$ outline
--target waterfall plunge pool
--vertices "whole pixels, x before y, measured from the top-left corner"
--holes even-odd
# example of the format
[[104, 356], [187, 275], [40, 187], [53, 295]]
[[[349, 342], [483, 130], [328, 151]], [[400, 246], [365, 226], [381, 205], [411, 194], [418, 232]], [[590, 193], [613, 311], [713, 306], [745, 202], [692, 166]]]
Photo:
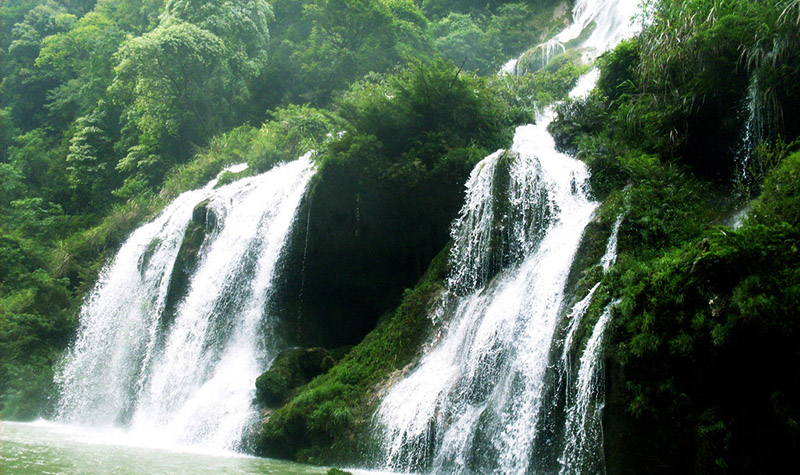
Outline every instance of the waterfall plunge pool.
[[[30, 423], [23, 423], [0, 421], [0, 474], [93, 474], [128, 473], [145, 474], [149, 473], [168, 474], [273, 474], [290, 475], [325, 474], [328, 468], [304, 465], [283, 461], [249, 456], [227, 451], [210, 452], [204, 448], [187, 446], [160, 446], [156, 438], [139, 436], [120, 430], [87, 428], [41, 421]], [[353, 474], [376, 473], [349, 469]]]

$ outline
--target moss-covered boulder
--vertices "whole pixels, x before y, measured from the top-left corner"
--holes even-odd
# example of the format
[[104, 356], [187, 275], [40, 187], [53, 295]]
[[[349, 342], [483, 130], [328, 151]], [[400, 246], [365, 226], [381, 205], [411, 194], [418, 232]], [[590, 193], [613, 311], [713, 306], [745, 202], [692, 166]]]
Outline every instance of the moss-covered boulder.
[[165, 315], [164, 322], [170, 321], [178, 304], [187, 292], [192, 274], [195, 272], [199, 259], [199, 253], [209, 231], [213, 230], [217, 225], [218, 219], [215, 213], [208, 206], [210, 200], [204, 200], [193, 208], [192, 218], [188, 224], [171, 274], [169, 288], [166, 299]]
[[306, 384], [315, 377], [326, 372], [332, 368], [335, 362], [330, 352], [323, 348], [297, 348], [288, 350], [282, 353], [275, 359], [270, 368], [256, 379], [256, 399], [261, 406], [272, 407], [285, 400], [291, 393], [295, 389]]

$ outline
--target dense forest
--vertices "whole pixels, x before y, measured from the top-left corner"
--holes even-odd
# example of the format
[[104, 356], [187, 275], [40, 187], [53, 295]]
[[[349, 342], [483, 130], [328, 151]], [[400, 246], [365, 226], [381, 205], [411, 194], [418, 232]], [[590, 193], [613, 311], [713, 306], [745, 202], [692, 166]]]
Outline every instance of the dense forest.
[[[371, 419], [387, 383], [414, 361], [435, 328], [427, 312], [432, 296], [446, 285], [451, 224], [458, 215], [470, 170], [487, 154], [509, 146], [516, 126], [534, 122], [540, 108], [560, 101], [550, 130], [559, 149], [584, 161], [590, 172], [591, 196], [601, 204], [583, 236], [568, 282], [573, 302], [593, 293], [587, 322], [594, 322], [615, 301], [604, 354], [606, 397], [603, 429], [606, 470], [612, 473], [771, 472], [795, 465], [800, 441], [800, 325], [797, 309], [800, 297], [800, 3], [796, 0], [653, 0], [642, 3], [641, 32], [589, 64], [569, 45], [553, 54], [539, 46], [571, 21], [572, 2], [553, 0], [5, 0], [0, 9], [0, 418], [22, 420], [52, 415], [58, 395], [53, 373], [77, 332], [81, 304], [129, 233], [156, 215], [180, 193], [203, 186], [228, 165], [247, 162], [246, 171], [221, 175], [220, 184], [263, 172], [312, 150], [317, 170], [281, 260], [284, 278], [274, 296], [274, 310], [284, 316], [287, 347], [316, 347], [313, 351], [283, 353], [254, 385], [265, 418], [245, 444], [252, 453], [315, 463], [375, 463]], [[619, 216], [619, 258], [606, 274], [596, 265]], [[601, 71], [597, 85], [586, 98], [568, 98], [579, 77], [595, 66]], [[503, 63], [517, 56], [516, 74], [496, 75]], [[585, 345], [592, 327], [586, 322], [577, 332]]]

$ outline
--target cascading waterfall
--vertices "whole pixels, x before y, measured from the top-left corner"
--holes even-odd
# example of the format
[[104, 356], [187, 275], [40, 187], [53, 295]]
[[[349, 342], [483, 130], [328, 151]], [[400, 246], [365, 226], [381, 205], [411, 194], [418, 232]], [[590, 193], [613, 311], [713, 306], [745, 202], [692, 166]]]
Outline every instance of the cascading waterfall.
[[449, 288], [458, 291], [470, 292], [488, 279], [492, 266], [491, 255], [485, 250], [491, 246], [492, 232], [494, 227], [493, 202], [485, 197], [492, 193], [497, 165], [505, 151], [499, 150], [483, 159], [472, 171], [467, 183], [467, 191], [464, 204], [459, 217], [453, 226], [454, 243], [451, 253], [460, 264], [452, 268], [449, 278]]
[[[604, 405], [602, 362], [602, 344], [606, 326], [611, 316], [612, 303], [606, 307], [596, 323], [580, 359], [577, 374], [577, 381], [574, 386], [570, 378], [573, 373], [571, 357], [574, 347], [576, 333], [600, 284], [599, 282], [593, 286], [585, 297], [573, 306], [567, 318], [569, 324], [557, 370], [566, 383], [561, 386], [565, 392], [567, 412], [563, 430], [564, 437], [563, 450], [559, 459], [561, 474], [594, 472], [603, 472], [601, 413]], [[605, 252], [600, 261], [600, 265], [605, 273], [615, 263], [617, 255], [617, 237], [624, 215], [620, 215], [615, 222], [608, 240]]]
[[[96, 426], [120, 426], [167, 443], [199, 445], [219, 449], [236, 449], [248, 424], [256, 414], [252, 406], [255, 379], [279, 346], [270, 335], [271, 327], [267, 306], [277, 261], [314, 168], [308, 154], [296, 161], [281, 165], [264, 174], [243, 179], [215, 189], [216, 179], [202, 189], [181, 194], [156, 219], [133, 232], [104, 271], [81, 311], [78, 338], [66, 356], [56, 376], [61, 392], [58, 420]], [[196, 254], [190, 266], [181, 261], [191, 246]], [[188, 243], [191, 225], [199, 237], [199, 242]]]
[[[631, 20], [638, 12], [639, 2], [630, 0], [577, 0], [573, 8], [572, 15], [573, 19], [572, 23], [546, 42], [536, 46], [531, 52], [523, 54], [523, 58], [528, 54], [532, 54], [537, 58], [536, 69], [543, 67], [555, 56], [566, 51], [569, 47], [576, 46], [584, 49], [584, 58], [588, 61], [592, 60], [601, 53], [613, 47], [624, 39], [634, 35], [639, 31], [639, 27]], [[500, 74], [520, 74], [528, 70], [516, 59], [510, 59], [501, 69]]]
[[[448, 326], [442, 338], [407, 377], [393, 386], [381, 404], [378, 415], [380, 424], [386, 429], [387, 463], [394, 468], [448, 472], [488, 469], [506, 472], [525, 471], [537, 421], [540, 388], [547, 365], [547, 356], [560, 308], [565, 280], [583, 230], [597, 206], [586, 195], [585, 186], [588, 175], [583, 163], [557, 152], [546, 127], [550, 117], [542, 115], [538, 124], [520, 127], [515, 136], [509, 196], [524, 198], [517, 202], [510, 200], [509, 206], [522, 214], [527, 207], [541, 205], [539, 193], [529, 191], [534, 187], [546, 194], [545, 207], [548, 213], [541, 242], [526, 251], [524, 259], [492, 280], [490, 284], [448, 304]], [[454, 229], [455, 244], [451, 262], [456, 276], [463, 274], [462, 264], [471, 272], [475, 260], [465, 259], [472, 237], [463, 227], [494, 220], [492, 206], [471, 207], [469, 198]], [[482, 173], [491, 174], [496, 154], [486, 158], [471, 181], [467, 197], [480, 196], [484, 203], [492, 203], [491, 177], [478, 179]], [[531, 237], [525, 227], [519, 227], [512, 237], [526, 245]]]
[[573, 9], [573, 22], [552, 39], [563, 45], [578, 39], [582, 35], [586, 35], [586, 39], [579, 46], [593, 51], [593, 56], [612, 48], [621, 41], [638, 33], [639, 29], [638, 25], [630, 20], [638, 13], [639, 2], [631, 0], [577, 0]]
[[[559, 320], [564, 313], [565, 283], [582, 234], [597, 206], [586, 194], [588, 174], [583, 163], [558, 152], [546, 129], [554, 115], [551, 107], [539, 113], [536, 124], [518, 127], [510, 153], [493, 153], [477, 165], [467, 185], [465, 205], [454, 224], [448, 288], [430, 310], [435, 324], [441, 325], [418, 363], [387, 391], [376, 413], [376, 424], [381, 435], [386, 467], [394, 470], [451, 473], [475, 472], [520, 473], [551, 471], [553, 467], [535, 460], [534, 454], [551, 449], [539, 447], [553, 444], [541, 437], [550, 407], [543, 399], [548, 390], [551, 353], [556, 348], [566, 348], [557, 341]], [[576, 22], [554, 38], [561, 44], [586, 34], [582, 45], [590, 59], [639, 30], [630, 22], [638, 3], [631, 0], [577, 1], [573, 16]], [[570, 428], [596, 425], [602, 405], [592, 403], [603, 333], [610, 316], [603, 313], [581, 358], [575, 393], [567, 412], [574, 412]], [[579, 433], [576, 439], [564, 434], [565, 444], [557, 456], [561, 471], [575, 470], [589, 449]], [[567, 313], [576, 329], [598, 286]], [[583, 96], [594, 87], [598, 74], [596, 69], [580, 80], [571, 96]], [[601, 264], [606, 270], [615, 260], [617, 221]], [[507, 190], [498, 185], [499, 162], [509, 160]], [[501, 227], [507, 238], [497, 240], [496, 229]], [[515, 71], [516, 63], [509, 62], [503, 70]], [[511, 258], [498, 259], [498, 251]], [[502, 260], [501, 270], [493, 268]]]

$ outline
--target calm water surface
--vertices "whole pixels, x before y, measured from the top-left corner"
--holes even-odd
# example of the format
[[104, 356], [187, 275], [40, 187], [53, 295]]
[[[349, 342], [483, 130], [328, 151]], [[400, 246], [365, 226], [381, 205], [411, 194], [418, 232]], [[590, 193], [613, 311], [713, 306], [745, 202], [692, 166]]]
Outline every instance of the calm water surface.
[[0, 421], [0, 474], [161, 474], [280, 474], [293, 475], [326, 473], [326, 468], [308, 466], [281, 461], [245, 456], [229, 452], [207, 453], [206, 449], [178, 447], [162, 448], [155, 444], [155, 439], [146, 437], [135, 438], [123, 432], [113, 431], [98, 431], [55, 424], [47, 422], [19, 423]]

